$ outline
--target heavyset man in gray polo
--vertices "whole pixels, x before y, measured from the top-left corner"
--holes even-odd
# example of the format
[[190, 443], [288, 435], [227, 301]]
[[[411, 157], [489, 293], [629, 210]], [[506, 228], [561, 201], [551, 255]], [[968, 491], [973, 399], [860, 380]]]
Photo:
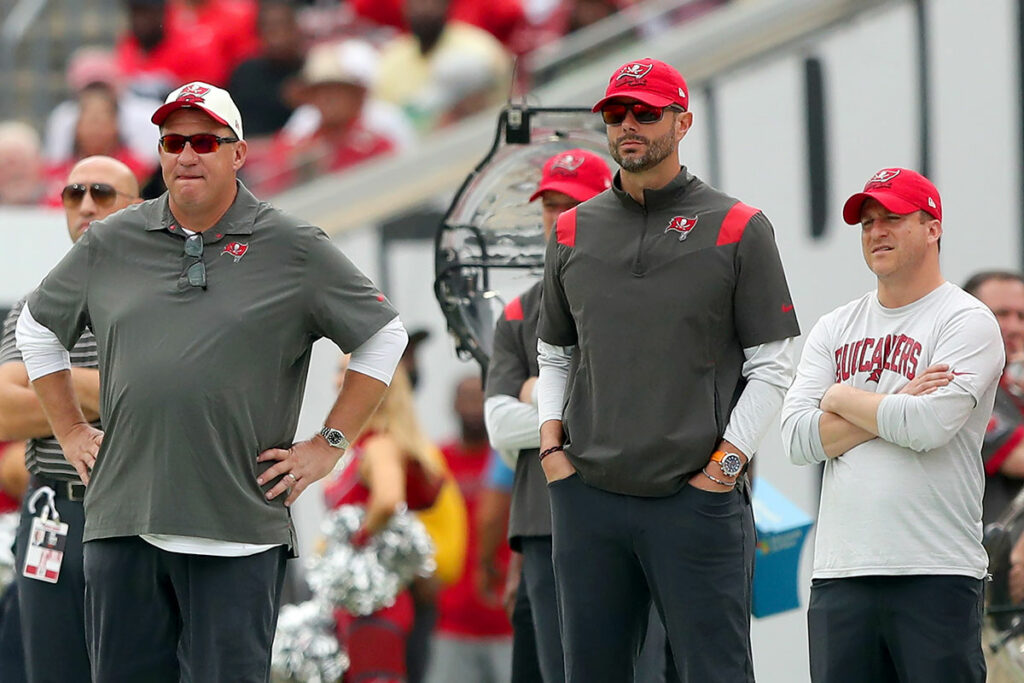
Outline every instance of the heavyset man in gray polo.
[[[168, 192], [94, 225], [30, 297], [18, 323], [17, 338], [29, 374], [66, 456], [86, 484], [85, 513], [86, 626], [95, 681], [266, 681], [286, 557], [294, 554], [295, 536], [288, 507], [305, 488], [328, 473], [379, 402], [408, 338], [392, 306], [319, 229], [257, 200], [236, 178], [247, 152], [239, 113], [227, 92], [198, 81], [174, 91], [152, 119], [161, 129], [161, 165]], [[313, 341], [326, 336], [353, 355], [344, 387], [318, 436], [292, 444]], [[66, 352], [89, 326], [97, 338], [104, 433], [90, 426], [79, 409], [67, 369]]]

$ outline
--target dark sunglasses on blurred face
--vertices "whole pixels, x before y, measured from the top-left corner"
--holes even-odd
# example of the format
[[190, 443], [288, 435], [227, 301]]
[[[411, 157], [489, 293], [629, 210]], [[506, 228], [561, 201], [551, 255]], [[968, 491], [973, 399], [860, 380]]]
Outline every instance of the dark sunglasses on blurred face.
[[632, 111], [634, 117], [637, 122], [643, 124], [650, 124], [661, 120], [667, 110], [679, 112], [684, 110], [674, 105], [663, 107], [656, 107], [638, 101], [634, 102], [611, 102], [604, 105], [600, 110], [605, 124], [610, 125], [620, 125], [625, 119], [628, 111]]
[[86, 193], [90, 194], [94, 203], [99, 207], [106, 208], [112, 204], [118, 194], [130, 195], [120, 192], [110, 184], [102, 183], [81, 184], [73, 183], [64, 187], [61, 194], [62, 201], [65, 207], [74, 208], [80, 205]]
[[198, 154], [207, 154], [215, 152], [219, 149], [221, 144], [228, 143], [234, 143], [240, 140], [236, 137], [223, 137], [208, 133], [203, 133], [188, 136], [177, 134], [170, 134], [160, 137], [159, 142], [161, 149], [165, 152], [171, 154], [179, 154], [183, 152], [187, 143], [191, 145], [193, 151]]

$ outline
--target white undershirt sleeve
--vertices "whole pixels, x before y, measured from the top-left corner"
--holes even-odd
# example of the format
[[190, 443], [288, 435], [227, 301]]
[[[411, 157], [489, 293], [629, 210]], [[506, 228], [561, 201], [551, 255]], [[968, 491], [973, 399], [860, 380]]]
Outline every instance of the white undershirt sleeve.
[[16, 343], [30, 380], [34, 381], [43, 376], [71, 368], [70, 355], [52, 331], [34, 319], [26, 302], [19, 316], [16, 328]]
[[576, 346], [556, 346], [538, 339], [538, 357], [539, 373], [537, 385], [538, 424], [542, 425], [545, 421], [562, 419], [562, 409], [570, 364], [573, 350]]
[[485, 421], [491, 445], [499, 451], [505, 450], [516, 451], [532, 448], [539, 448], [540, 440], [538, 422], [538, 411], [535, 405], [524, 403], [508, 395], [494, 395], [485, 400]]
[[781, 409], [786, 392], [793, 380], [795, 372], [795, 338], [791, 337], [744, 349], [745, 360], [741, 372], [747, 383], [731, 414], [723, 437], [751, 459]]
[[351, 353], [348, 369], [371, 377], [389, 385], [408, 342], [408, 334], [399, 317], [396, 316]]

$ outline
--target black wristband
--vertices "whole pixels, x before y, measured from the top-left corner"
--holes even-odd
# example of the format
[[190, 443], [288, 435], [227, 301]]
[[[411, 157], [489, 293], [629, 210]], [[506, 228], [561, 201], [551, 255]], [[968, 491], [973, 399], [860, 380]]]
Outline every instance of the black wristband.
[[539, 460], [542, 460], [549, 455], [555, 452], [562, 451], [564, 450], [562, 445], [557, 445], [544, 450], [539, 455]]

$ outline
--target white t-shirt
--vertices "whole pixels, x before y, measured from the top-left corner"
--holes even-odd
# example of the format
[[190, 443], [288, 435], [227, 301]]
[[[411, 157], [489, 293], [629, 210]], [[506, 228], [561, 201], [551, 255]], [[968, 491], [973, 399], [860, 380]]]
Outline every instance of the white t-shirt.
[[[782, 412], [783, 445], [794, 464], [825, 462], [815, 548], [814, 579], [872, 575], [952, 574], [981, 578], [987, 573], [987, 556], [981, 542], [984, 475], [981, 446], [1005, 359], [998, 324], [988, 308], [948, 281], [914, 303], [892, 310], [881, 306], [874, 291], [823, 316], [808, 335], [795, 381], [787, 395]], [[888, 394], [876, 411], [880, 437], [856, 446], [838, 458], [826, 459], [819, 432], [820, 400], [828, 388], [838, 381], [863, 390]], [[933, 364], [947, 363], [955, 376], [949, 385], [925, 396], [894, 394], [918, 374]]]

